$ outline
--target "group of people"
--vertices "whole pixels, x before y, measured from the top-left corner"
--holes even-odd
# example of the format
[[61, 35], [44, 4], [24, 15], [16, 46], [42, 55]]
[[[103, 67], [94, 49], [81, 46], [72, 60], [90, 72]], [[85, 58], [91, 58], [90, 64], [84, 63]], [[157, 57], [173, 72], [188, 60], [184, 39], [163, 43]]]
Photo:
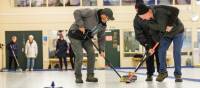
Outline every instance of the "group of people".
[[[175, 77], [175, 82], [182, 82], [181, 61], [181, 50], [183, 43], [183, 36], [184, 28], [183, 24], [178, 17], [179, 13], [179, 9], [175, 7], [162, 5], [148, 6], [144, 4], [143, 0], [136, 0], [135, 9], [137, 13], [135, 17], [133, 22], [133, 26], [135, 31], [136, 38], [140, 43], [140, 44], [144, 46], [148, 55], [152, 55], [146, 60], [147, 66], [147, 76], [146, 81], [152, 81], [153, 79], [152, 77], [155, 71], [154, 62], [154, 56], [156, 56], [157, 68], [158, 75], [156, 81], [162, 82], [168, 75], [166, 61], [166, 53], [171, 43], [173, 42], [173, 52], [175, 67], [174, 75]], [[72, 46], [75, 56], [75, 83], [83, 83], [81, 70], [83, 57], [83, 49], [85, 49], [87, 53], [88, 62], [87, 67], [87, 75], [86, 82], [98, 82], [98, 79], [94, 75], [95, 54], [91, 38], [89, 34], [97, 34], [99, 50], [102, 57], [105, 57], [105, 37], [106, 23], [110, 20], [114, 20], [113, 13], [110, 8], [106, 8], [102, 9], [78, 9], [74, 11], [74, 15], [75, 21], [71, 26], [68, 33]], [[88, 31], [92, 31], [97, 29], [96, 33], [88, 33]], [[155, 44], [159, 44], [159, 47], [153, 48]], [[100, 23], [103, 26], [97, 27]]]
[[[60, 37], [57, 39], [56, 46], [56, 54], [55, 54], [59, 60], [59, 66], [60, 70], [63, 70], [63, 61], [64, 59], [65, 70], [67, 70], [67, 56], [71, 58], [70, 59], [71, 65], [73, 70], [74, 68], [74, 55], [72, 50], [71, 45], [72, 44], [68, 43], [67, 42], [64, 38], [63, 34], [61, 33], [58, 36]], [[38, 54], [38, 46], [35, 40], [34, 41], [34, 37], [33, 35], [29, 35], [28, 38], [27, 42], [26, 40], [25, 48], [24, 52], [27, 59], [27, 65], [25, 71], [33, 71], [35, 63], [35, 59], [37, 58]], [[17, 36], [13, 36], [12, 35], [11, 40], [7, 45], [6, 48], [7, 46], [9, 61], [8, 59], [9, 63], [8, 69], [11, 70], [12, 68], [12, 64], [14, 61], [14, 70], [16, 70], [21, 67], [18, 67], [17, 65], [17, 61], [19, 65], [20, 63], [18, 61], [19, 55], [18, 57], [19, 53], [19, 47], [17, 43]], [[61, 32], [62, 32], [63, 31], [58, 31]]]
[[[153, 75], [155, 71], [154, 60], [154, 56], [156, 57], [157, 69], [158, 75], [156, 81], [162, 82], [168, 75], [166, 61], [166, 52], [173, 41], [173, 54], [175, 66], [174, 76], [176, 82], [182, 82], [181, 61], [181, 51], [183, 43], [183, 38], [184, 28], [183, 24], [178, 17], [179, 13], [179, 9], [175, 7], [162, 5], [148, 6], [144, 4], [143, 0], [136, 0], [135, 8], [136, 12], [137, 12], [133, 21], [133, 25], [137, 41], [139, 41], [141, 45], [145, 46], [146, 52], [151, 56], [146, 60], [147, 68], [147, 76], [146, 81], [153, 81]], [[71, 43], [71, 48], [73, 52], [75, 59], [75, 63], [73, 66], [73, 62], [71, 62], [73, 67], [75, 70], [75, 83], [83, 83], [81, 70], [82, 66], [83, 56], [83, 48], [87, 53], [87, 60], [88, 58], [87, 67], [87, 75], [86, 82], [98, 82], [98, 77], [97, 79], [94, 75], [95, 58], [95, 54], [93, 46], [92, 39], [95, 35], [97, 35], [99, 50], [100, 55], [105, 58], [105, 33], [107, 25], [107, 21], [114, 20], [113, 12], [110, 8], [98, 9], [91, 9], [87, 8], [85, 9], [78, 9], [74, 11], [74, 15], [75, 21], [71, 26], [68, 33], [68, 36]], [[33, 41], [33, 36], [29, 36], [29, 40], [27, 41], [25, 53], [28, 59], [27, 62], [27, 69], [29, 66], [32, 71], [34, 60], [37, 55], [37, 45], [35, 41]], [[66, 53], [68, 48], [67, 43], [64, 39], [63, 35], [59, 35], [59, 39], [57, 40], [56, 51], [56, 55], [58, 56], [60, 64], [60, 69], [62, 69], [62, 58], [64, 58], [65, 68], [67, 68]], [[9, 48], [9, 51], [14, 50], [17, 54], [16, 36], [13, 36], [10, 45], [14, 48]], [[12, 62], [13, 56], [11, 52], [10, 57], [10, 62]], [[159, 47], [153, 48], [155, 44], [159, 44]], [[32, 65], [28, 64], [32, 59]]]
[[[33, 71], [34, 66], [36, 57], [37, 57], [38, 53], [38, 46], [35, 40], [34, 41], [34, 37], [33, 35], [29, 35], [28, 38], [27, 42], [26, 40], [25, 48], [24, 52], [27, 58], [27, 64], [26, 71]], [[17, 66], [18, 58], [19, 48], [17, 42], [17, 36], [12, 36], [11, 39], [10, 43], [8, 43], [6, 47], [7, 47], [8, 51], [9, 63], [8, 69], [11, 70], [12, 64], [14, 61], [14, 70], [15, 70], [20, 67]]]

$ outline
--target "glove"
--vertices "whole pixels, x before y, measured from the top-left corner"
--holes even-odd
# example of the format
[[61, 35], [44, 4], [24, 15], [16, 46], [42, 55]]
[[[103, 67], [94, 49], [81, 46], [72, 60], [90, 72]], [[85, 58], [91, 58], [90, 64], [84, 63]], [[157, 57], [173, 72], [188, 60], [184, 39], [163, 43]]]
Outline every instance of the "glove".
[[87, 29], [84, 35], [84, 39], [91, 39], [95, 36], [94, 35], [93, 36], [91, 31]]
[[145, 49], [148, 50], [151, 48], [151, 44], [147, 43], [145, 45]]
[[173, 27], [174, 26], [167, 26], [166, 28], [166, 32], [171, 32], [171, 31]]
[[101, 23], [97, 24], [94, 28], [90, 29], [92, 30], [86, 29], [84, 36], [84, 39], [89, 39], [93, 38], [95, 34], [96, 34], [101, 30], [105, 29], [107, 27], [105, 26]]

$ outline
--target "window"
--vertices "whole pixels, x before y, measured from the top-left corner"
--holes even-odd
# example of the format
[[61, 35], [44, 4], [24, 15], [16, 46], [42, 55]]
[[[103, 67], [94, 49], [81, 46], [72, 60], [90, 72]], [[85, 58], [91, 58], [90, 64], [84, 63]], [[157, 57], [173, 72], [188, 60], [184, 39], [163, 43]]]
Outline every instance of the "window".
[[65, 6], [80, 6], [80, 0], [66, 0], [65, 2]]
[[196, 4], [199, 5], [200, 5], [200, 0], [196, 0]]
[[[14, 0], [14, 6], [17, 7], [57, 7], [61, 6], [65, 7], [72, 6], [81, 6], [79, 5], [86, 6], [97, 6], [98, 4], [97, 0], [81, 0], [83, 1], [77, 0]], [[189, 5], [191, 4], [191, 0], [143, 0], [144, 2], [144, 4], [149, 5], [172, 5], [174, 1], [175, 3], [175, 5]], [[136, 2], [136, 0], [103, 0], [98, 2], [103, 2], [103, 5], [106, 6], [134, 6]], [[199, 5], [200, 5], [200, 0], [196, 0], [196, 4]], [[82, 4], [79, 3], [83, 2], [82, 3]]]
[[200, 47], [200, 30], [198, 30], [197, 35], [197, 45], [199, 49]]
[[192, 32], [190, 30], [186, 30], [186, 32], [184, 32], [184, 37], [183, 44], [183, 48], [181, 49], [185, 50], [192, 49]]
[[136, 39], [135, 41], [135, 33], [133, 32], [124, 32], [124, 52], [134, 52], [139, 51], [139, 43]]
[[136, 0], [122, 0], [122, 5], [134, 5]]
[[48, 45], [49, 43], [48, 48], [49, 54], [49, 58], [54, 58], [55, 57], [56, 47], [56, 42], [58, 38], [57, 35], [57, 31], [55, 30], [56, 31], [51, 30], [53, 31], [48, 31]]
[[83, 6], [97, 6], [97, 0], [82, 0]]
[[30, 1], [28, 0], [15, 0], [15, 2], [14, 2], [16, 7], [26, 7], [30, 6]]
[[143, 0], [146, 5], [155, 5], [155, 0]]
[[120, 5], [120, 0], [103, 0], [103, 4], [106, 6], [116, 6]]
[[158, 4], [161, 5], [168, 5], [172, 4], [173, 0], [157, 0]]
[[46, 6], [46, 0], [31, 0], [31, 6], [34, 7], [39, 7]]
[[51, 6], [49, 7], [54, 6], [63, 6], [64, 1], [62, 0], [48, 0], [48, 6]]
[[175, 4], [178, 5], [184, 5], [191, 4], [191, 0], [175, 0]]

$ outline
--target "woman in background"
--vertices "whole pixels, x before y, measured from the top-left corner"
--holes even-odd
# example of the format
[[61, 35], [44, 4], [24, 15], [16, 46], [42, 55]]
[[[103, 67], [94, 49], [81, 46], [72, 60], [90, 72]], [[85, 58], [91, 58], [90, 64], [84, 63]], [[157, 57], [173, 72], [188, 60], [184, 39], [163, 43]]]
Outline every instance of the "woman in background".
[[38, 54], [38, 47], [36, 41], [34, 40], [34, 36], [33, 35], [29, 35], [28, 39], [25, 46], [25, 54], [27, 58], [27, 66], [26, 71], [33, 71], [35, 60]]

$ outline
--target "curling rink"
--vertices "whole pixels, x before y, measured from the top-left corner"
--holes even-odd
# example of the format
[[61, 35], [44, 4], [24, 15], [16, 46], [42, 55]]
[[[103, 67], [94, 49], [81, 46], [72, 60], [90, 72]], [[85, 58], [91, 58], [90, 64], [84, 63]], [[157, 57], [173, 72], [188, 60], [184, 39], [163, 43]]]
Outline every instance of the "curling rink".
[[[0, 88], [200, 88], [200, 0], [0, 0]], [[144, 54], [147, 54], [147, 50], [151, 53], [159, 53], [159, 57], [152, 58], [148, 58], [141, 66], [135, 75], [137, 76], [137, 81], [129, 83], [121, 82], [118, 76], [109, 66], [113, 66], [119, 73], [123, 77], [127, 76], [129, 72], [133, 72], [140, 62], [144, 61]], [[155, 72], [153, 76], [153, 81], [145, 81], [147, 77], [147, 66], [150, 74], [153, 69], [154, 71], [153, 65], [162, 69], [161, 73], [165, 72], [164, 67], [168, 67], [168, 76], [163, 82], [157, 82], [156, 79], [159, 73]], [[86, 82], [87, 72], [86, 67], [90, 67], [90, 73], [93, 73], [93, 65], [96, 69], [94, 73], [98, 79], [98, 83]], [[175, 82], [174, 71], [174, 67], [180, 68], [178, 67], [182, 66], [181, 70], [182, 74], [183, 82]], [[74, 69], [79, 70], [83, 68], [82, 72], [84, 84], [81, 80], [75, 81]], [[15, 68], [19, 68], [28, 71], [19, 72], [3, 70], [12, 70]], [[88, 74], [89, 81], [96, 81], [96, 79], [91, 76], [94, 74]], [[99, 49], [91, 47], [94, 43]], [[77, 71], [77, 80], [81, 71]], [[177, 73], [177, 79], [180, 72], [178, 68]], [[59, 71], [64, 69], [70, 69], [67, 71]], [[156, 63], [154, 62], [160, 62], [160, 66]], [[130, 79], [135, 77], [129, 75]], [[112, 65], [108, 65], [110, 61]], [[169, 42], [171, 44], [168, 48]], [[80, 65], [82, 61], [82, 67]]]
[[[75, 81], [74, 75], [74, 71], [71, 70], [67, 71], [43, 71], [23, 72], [0, 72], [0, 88], [52, 88], [51, 85], [53, 81], [55, 85], [55, 88], [200, 88], [200, 68], [184, 68], [182, 69], [183, 75], [183, 82], [181, 83], [176, 83], [174, 80], [173, 72], [174, 68], [168, 68], [168, 70], [169, 76], [163, 82], [159, 82], [155, 81], [157, 74], [157, 72], [154, 76], [154, 80], [151, 82], [147, 82], [145, 81], [146, 77], [146, 69], [140, 69], [137, 74], [138, 79], [134, 82], [129, 84], [120, 82], [118, 77], [111, 69], [101, 70], [95, 70], [96, 75], [94, 76], [98, 77], [99, 81], [98, 83], [89, 83], [85, 81], [86, 77], [86, 70], [83, 70], [83, 77], [84, 83], [82, 84], [76, 84]], [[134, 71], [134, 69], [117, 69], [120, 73], [121, 75], [125, 75], [130, 71]]]

